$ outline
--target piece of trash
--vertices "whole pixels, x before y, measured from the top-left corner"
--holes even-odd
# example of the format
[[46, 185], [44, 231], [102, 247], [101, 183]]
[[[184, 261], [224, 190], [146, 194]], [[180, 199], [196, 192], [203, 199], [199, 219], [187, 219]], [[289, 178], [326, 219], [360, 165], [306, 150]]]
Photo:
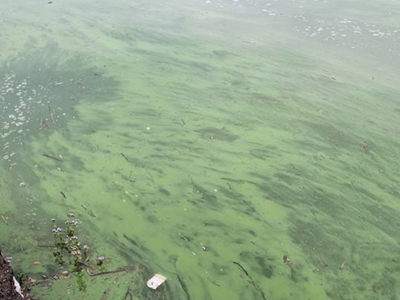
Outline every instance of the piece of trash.
[[146, 284], [147, 284], [148, 287], [155, 290], [156, 289], [165, 281], [168, 279], [164, 276], [160, 274], [155, 274], [152, 278], [148, 280]]
[[97, 259], [97, 265], [100, 266], [103, 264], [106, 259], [104, 256], [99, 256]]
[[286, 255], [283, 256], [283, 261], [286, 265], [290, 267], [292, 266], [292, 262], [288, 256]]
[[22, 290], [21, 292], [21, 287], [19, 283], [14, 276], [13, 278], [15, 289], [23, 298]]

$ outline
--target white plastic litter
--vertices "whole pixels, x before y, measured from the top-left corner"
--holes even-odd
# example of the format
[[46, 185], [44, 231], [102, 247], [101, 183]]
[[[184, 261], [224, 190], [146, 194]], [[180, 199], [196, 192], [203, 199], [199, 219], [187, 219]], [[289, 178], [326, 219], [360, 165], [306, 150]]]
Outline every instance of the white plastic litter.
[[21, 292], [21, 287], [19, 283], [16, 279], [17, 278], [13, 277], [14, 283], [15, 288], [18, 293], [23, 297], [22, 290]]
[[164, 276], [160, 274], [155, 274], [152, 278], [147, 281], [147, 286], [150, 288], [155, 290], [156, 289], [164, 282], [168, 279]]

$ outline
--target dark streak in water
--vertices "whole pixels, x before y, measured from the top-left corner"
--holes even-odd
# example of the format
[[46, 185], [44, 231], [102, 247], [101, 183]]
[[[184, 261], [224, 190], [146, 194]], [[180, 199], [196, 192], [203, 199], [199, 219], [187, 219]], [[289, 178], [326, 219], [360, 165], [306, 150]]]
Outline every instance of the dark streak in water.
[[61, 159], [48, 154], [42, 154], [42, 156], [52, 159], [59, 162], [63, 162], [63, 160], [61, 160]]
[[179, 275], [180, 274], [176, 274], [176, 275], [181, 286], [186, 295], [187, 299], [189, 300], [191, 299], [189, 294], [188, 289], [186, 285]]
[[131, 243], [137, 247], [139, 247], [139, 245], [135, 242], [137, 241], [135, 241], [127, 236], [128, 235], [123, 234], [123, 237]]
[[124, 159], [128, 162], [130, 162], [128, 158], [125, 154], [121, 152], [120, 155], [121, 153], [121, 157], [122, 155]]
[[240, 263], [233, 261], [233, 263], [237, 265], [246, 275], [247, 276], [249, 277], [249, 273], [247, 271]]
[[268, 300], [267, 299], [263, 291], [262, 290], [254, 280], [249, 274], [247, 271], [240, 263], [233, 261], [233, 263], [237, 265], [246, 275], [247, 276], [250, 283], [254, 286], [256, 290], [260, 292], [261, 296], [264, 300]]

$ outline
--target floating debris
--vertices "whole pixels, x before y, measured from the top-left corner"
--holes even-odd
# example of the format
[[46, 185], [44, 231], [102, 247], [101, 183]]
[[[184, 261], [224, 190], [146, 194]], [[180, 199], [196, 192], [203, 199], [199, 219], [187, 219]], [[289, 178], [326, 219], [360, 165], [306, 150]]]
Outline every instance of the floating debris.
[[133, 269], [128, 267], [126, 268], [121, 268], [114, 270], [110, 271], [106, 271], [92, 274], [89, 273], [89, 275], [93, 277], [96, 276], [106, 275], [118, 273], [123, 272], [129, 272], [133, 270]]
[[99, 256], [97, 259], [97, 265], [100, 266], [103, 264], [106, 259], [104, 256]]
[[63, 160], [54, 156], [47, 154], [42, 154], [42, 156], [52, 159], [56, 161], [63, 162]]
[[125, 154], [121, 152], [122, 153], [120, 153], [123, 158], [128, 162], [130, 162], [128, 158]]
[[42, 130], [49, 131], [47, 127], [46, 119], [45, 118], [41, 118], [39, 124], [39, 129]]
[[292, 265], [292, 263], [290, 259], [290, 258], [286, 255], [283, 256], [283, 261], [287, 266], [291, 267]]
[[155, 274], [152, 278], [148, 280], [146, 284], [147, 284], [148, 287], [155, 290], [156, 289], [164, 282], [168, 279], [164, 276], [160, 274]]
[[4, 217], [2, 214], [1, 217], [6, 224], [8, 225], [8, 217]]
[[234, 261], [233, 263], [239, 267], [246, 275], [247, 276], [249, 277], [249, 274], [247, 270], [239, 263]]

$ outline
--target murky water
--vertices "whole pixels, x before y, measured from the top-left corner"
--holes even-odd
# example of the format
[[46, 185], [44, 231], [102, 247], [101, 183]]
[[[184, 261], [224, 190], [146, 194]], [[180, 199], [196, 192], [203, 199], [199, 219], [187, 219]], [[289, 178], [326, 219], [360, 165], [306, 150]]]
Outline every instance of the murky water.
[[[400, 3], [391, 0], [351, 1], [328, 0], [256, 1], [233, 0], [169, 1], [71, 1], [3, 0], [0, 4], [0, 200], [1, 204], [0, 243], [3, 252], [13, 257], [13, 267], [40, 281], [31, 291], [41, 299], [126, 299], [128, 288], [136, 299], [271, 299], [400, 299], [400, 163], [398, 157], [400, 150]], [[92, 258], [104, 254], [106, 271], [126, 268], [127, 272], [96, 276], [87, 275], [88, 289], [85, 294], [78, 292], [75, 279], [41, 280], [44, 273], [50, 278], [58, 271], [52, 256], [52, 217], [61, 225], [70, 210], [80, 219], [80, 239], [91, 247]], [[167, 283], [154, 293], [144, 284], [155, 272], [167, 276]]]

